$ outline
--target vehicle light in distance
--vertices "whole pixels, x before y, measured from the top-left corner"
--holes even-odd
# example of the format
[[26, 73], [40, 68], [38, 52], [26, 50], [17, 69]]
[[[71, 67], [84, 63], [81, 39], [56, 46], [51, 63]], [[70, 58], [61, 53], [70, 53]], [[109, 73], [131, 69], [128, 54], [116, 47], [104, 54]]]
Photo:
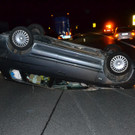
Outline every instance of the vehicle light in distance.
[[118, 34], [115, 34], [115, 37], [118, 38]]
[[113, 27], [111, 26], [113, 25], [110, 24], [106, 25], [106, 27], [107, 28], [111, 29]]
[[133, 36], [135, 36], [135, 33], [133, 32], [130, 34]]

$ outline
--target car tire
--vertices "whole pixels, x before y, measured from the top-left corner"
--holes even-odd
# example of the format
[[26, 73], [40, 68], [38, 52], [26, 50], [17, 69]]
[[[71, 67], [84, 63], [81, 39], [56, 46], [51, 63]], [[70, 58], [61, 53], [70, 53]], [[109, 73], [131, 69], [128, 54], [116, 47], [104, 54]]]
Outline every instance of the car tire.
[[13, 48], [17, 50], [22, 51], [29, 49], [33, 44], [33, 36], [32, 34], [27, 28], [23, 27], [19, 26], [21, 27], [17, 27], [12, 30], [9, 36], [9, 42]]
[[110, 54], [117, 52], [121, 52], [121, 48], [117, 45], [113, 44], [109, 45], [108, 46], [104, 48], [105, 53]]
[[45, 33], [44, 29], [41, 25], [37, 24], [32, 24], [28, 26], [28, 28], [33, 34], [44, 35]]
[[131, 68], [131, 61], [130, 59], [125, 53], [121, 52], [116, 52], [110, 55], [108, 55], [106, 63], [108, 65], [106, 65], [108, 70], [113, 74], [118, 76], [126, 74]]

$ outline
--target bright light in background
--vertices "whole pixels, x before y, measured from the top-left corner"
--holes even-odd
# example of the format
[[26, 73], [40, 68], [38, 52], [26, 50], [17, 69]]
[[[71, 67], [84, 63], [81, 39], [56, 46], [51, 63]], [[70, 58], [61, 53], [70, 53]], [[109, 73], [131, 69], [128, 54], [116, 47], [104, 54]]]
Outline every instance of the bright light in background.
[[135, 15], [133, 15], [132, 18], [132, 25], [134, 25], [135, 27]]
[[69, 12], [66, 14], [69, 15]]
[[110, 21], [109, 21], [107, 22], [106, 22], [104, 26], [109, 29], [114, 28], [114, 22]]
[[83, 38], [83, 42], [86, 42], [86, 38]]
[[130, 34], [133, 36], [135, 36], [135, 33], [133, 32]]
[[114, 31], [115, 26], [113, 21], [108, 21], [104, 24], [103, 28], [103, 32], [106, 33], [113, 33]]
[[113, 25], [109, 24], [105, 26], [108, 28], [111, 28], [112, 26]]
[[116, 39], [119, 35], [117, 34], [115, 34]]
[[78, 29], [78, 25], [77, 24], [75, 28]]
[[51, 18], [52, 17], [55, 15], [51, 14]]
[[96, 23], [94, 23], [92, 24], [93, 28], [96, 28]]

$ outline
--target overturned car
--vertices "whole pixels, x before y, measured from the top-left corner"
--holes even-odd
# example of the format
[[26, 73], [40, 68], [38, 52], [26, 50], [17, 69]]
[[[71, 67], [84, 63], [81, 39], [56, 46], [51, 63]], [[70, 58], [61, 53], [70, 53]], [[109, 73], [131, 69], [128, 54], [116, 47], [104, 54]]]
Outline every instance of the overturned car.
[[[96, 48], [88, 47], [82, 45], [60, 40], [47, 36], [43, 34], [43, 30], [35, 25], [30, 26], [32, 27], [15, 27], [12, 31], [0, 34], [0, 69], [4, 77], [8, 79], [12, 79], [21, 82], [27, 82], [35, 78], [40, 81], [46, 80], [48, 84], [54, 80], [62, 80], [76, 82], [80, 82], [89, 85], [94, 84], [92, 85], [115, 87], [119, 87], [128, 88], [133, 87], [135, 79], [135, 66], [133, 62], [125, 53], [117, 51], [104, 51]], [[19, 72], [19, 77], [15, 77], [13, 71]], [[37, 75], [36, 78], [32, 75]]]

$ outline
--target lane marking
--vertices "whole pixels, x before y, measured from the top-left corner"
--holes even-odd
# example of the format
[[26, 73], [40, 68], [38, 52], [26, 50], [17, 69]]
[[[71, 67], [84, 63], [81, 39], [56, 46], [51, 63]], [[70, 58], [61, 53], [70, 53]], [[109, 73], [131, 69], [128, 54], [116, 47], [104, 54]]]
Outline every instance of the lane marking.
[[[124, 44], [133, 48], [135, 48], [135, 45], [128, 43], [124, 41], [118, 41]], [[109, 36], [103, 34], [103, 36], [111, 39], [115, 39], [113, 37]]]
[[119, 41], [122, 43], [133, 48], [135, 48], [135, 45], [133, 45], [123, 41]]

